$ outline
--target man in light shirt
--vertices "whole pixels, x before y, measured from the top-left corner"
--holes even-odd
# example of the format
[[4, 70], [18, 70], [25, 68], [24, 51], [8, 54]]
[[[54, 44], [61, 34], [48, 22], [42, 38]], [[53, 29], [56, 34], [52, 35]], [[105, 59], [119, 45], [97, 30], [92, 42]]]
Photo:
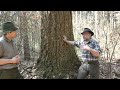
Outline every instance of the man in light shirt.
[[11, 22], [5, 22], [4, 24], [3, 22], [2, 29], [3, 31], [3, 35], [0, 39], [0, 79], [23, 79], [23, 78], [18, 69], [18, 67], [17, 67], [20, 61], [20, 55], [19, 57], [18, 52], [13, 42], [13, 39], [17, 37], [17, 35], [16, 30], [19, 28], [15, 27], [15, 25]]
[[84, 28], [84, 30], [81, 34], [83, 35], [83, 39], [85, 39], [81, 42], [79, 41], [71, 41], [67, 40], [67, 38], [65, 35], [63, 39], [66, 43], [76, 46], [81, 49], [82, 55], [81, 57], [82, 61], [82, 65], [79, 67], [77, 79], [85, 79], [89, 74], [92, 80], [93, 79], [99, 79], [99, 61], [98, 61], [100, 56], [101, 50], [99, 45], [97, 41], [93, 39], [92, 40], [92, 36], [95, 34], [88, 28]]

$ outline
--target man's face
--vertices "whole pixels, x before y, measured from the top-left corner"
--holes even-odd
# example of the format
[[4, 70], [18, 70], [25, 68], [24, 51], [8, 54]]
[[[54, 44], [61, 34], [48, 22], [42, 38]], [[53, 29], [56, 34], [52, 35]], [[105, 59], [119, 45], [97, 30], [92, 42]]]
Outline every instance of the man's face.
[[83, 39], [86, 40], [87, 40], [91, 39], [92, 35], [91, 37], [91, 33], [87, 32], [85, 32], [81, 35], [83, 35]]
[[17, 37], [17, 32], [15, 31], [11, 31], [13, 32], [8, 33], [10, 37], [14, 39], [15, 38]]

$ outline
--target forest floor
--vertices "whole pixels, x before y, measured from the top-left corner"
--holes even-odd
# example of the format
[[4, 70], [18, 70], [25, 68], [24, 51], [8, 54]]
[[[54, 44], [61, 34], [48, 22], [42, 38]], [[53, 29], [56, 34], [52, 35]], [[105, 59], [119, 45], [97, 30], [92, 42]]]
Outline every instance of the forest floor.
[[111, 62], [105, 62], [104, 60], [100, 60], [100, 79], [120, 79], [120, 63], [119, 59], [118, 61], [114, 61], [110, 63]]
[[[120, 79], [120, 61], [118, 60], [119, 61], [110, 62], [112, 63], [108, 62], [104, 61], [106, 60], [101, 60], [99, 61], [100, 65], [100, 79]], [[22, 62], [19, 66], [19, 69], [21, 73], [24, 77], [24, 79], [36, 79], [37, 78], [37, 74], [36, 76], [35, 73], [36, 68], [35, 67], [36, 61], [29, 60], [31, 61], [26, 61]]]
[[36, 79], [36, 77], [35, 70], [36, 70], [35, 66], [37, 61], [33, 61], [32, 60], [28, 61], [24, 61], [20, 63], [19, 68], [20, 72], [24, 78], [25, 79]]

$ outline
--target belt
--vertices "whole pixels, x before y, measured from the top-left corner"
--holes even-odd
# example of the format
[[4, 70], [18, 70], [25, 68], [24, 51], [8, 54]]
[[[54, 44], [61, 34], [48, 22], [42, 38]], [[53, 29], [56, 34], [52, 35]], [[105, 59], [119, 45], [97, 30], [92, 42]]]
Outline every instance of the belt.
[[7, 69], [1, 68], [0, 71], [7, 70], [17, 69], [19, 68], [15, 67], [13, 68]]
[[90, 60], [92, 61], [85, 60], [87, 61], [83, 61], [82, 64], [86, 63], [91, 64], [93, 64], [99, 61], [97, 60]]

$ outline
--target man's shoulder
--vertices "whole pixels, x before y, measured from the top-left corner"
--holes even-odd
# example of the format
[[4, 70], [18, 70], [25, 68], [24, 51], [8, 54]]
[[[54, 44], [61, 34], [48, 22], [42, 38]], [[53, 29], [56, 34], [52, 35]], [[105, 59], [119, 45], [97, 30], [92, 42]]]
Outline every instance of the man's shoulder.
[[3, 40], [1, 36], [0, 39], [0, 46], [3, 46]]
[[3, 42], [4, 41], [3, 37], [0, 37], [0, 42]]
[[91, 39], [91, 42], [95, 44], [96, 44], [100, 43], [95, 39]]
[[82, 43], [82, 41], [78, 40], [73, 41], [75, 42]]
[[6, 40], [5, 42], [4, 37], [0, 37], [0, 45], [1, 43], [4, 47], [4, 44], [6, 44]]

